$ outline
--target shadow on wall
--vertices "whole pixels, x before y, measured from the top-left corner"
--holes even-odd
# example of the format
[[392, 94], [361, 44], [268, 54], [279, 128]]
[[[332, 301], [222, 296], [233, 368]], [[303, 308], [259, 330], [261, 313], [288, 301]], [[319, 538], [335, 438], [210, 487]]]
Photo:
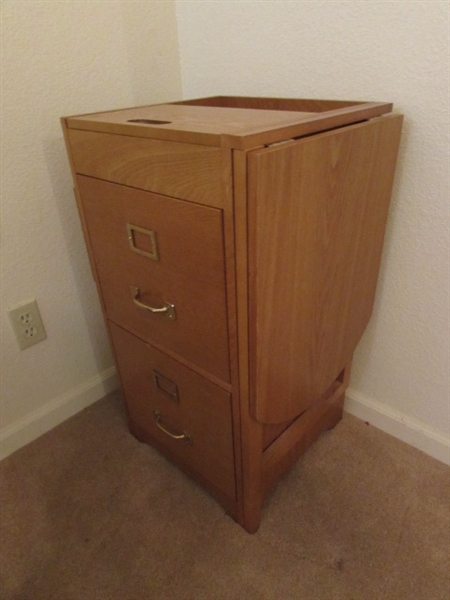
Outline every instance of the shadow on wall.
[[[398, 249], [394, 249], [396, 232], [402, 228], [398, 224], [402, 217], [402, 209], [400, 203], [400, 190], [404, 188], [404, 184], [406, 168], [406, 151], [410, 147], [411, 122], [404, 116], [399, 151], [398, 155], [385, 236], [378, 280], [372, 316], [356, 350], [357, 362], [352, 364], [357, 366], [358, 380], [363, 379], [366, 372], [373, 370], [372, 362], [376, 359], [370, 349], [377, 347], [376, 339], [379, 326], [377, 315], [383, 310], [382, 305], [385, 287], [388, 287], [389, 265], [398, 255]], [[406, 286], [408, 282], [398, 282], [397, 285], [400, 289]], [[402, 107], [396, 106], [396, 113], [404, 114]], [[356, 375], [356, 368], [352, 374]]]

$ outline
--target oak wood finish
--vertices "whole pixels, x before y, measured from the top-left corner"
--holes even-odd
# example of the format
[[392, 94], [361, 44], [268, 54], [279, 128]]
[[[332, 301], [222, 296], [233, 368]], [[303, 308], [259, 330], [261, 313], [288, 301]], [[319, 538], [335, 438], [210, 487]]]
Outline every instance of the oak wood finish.
[[224, 136], [223, 144], [238, 149], [252, 149], [260, 145], [267, 145], [282, 142], [288, 139], [294, 139], [352, 124], [356, 121], [361, 122], [390, 112], [392, 105], [375, 103], [371, 104], [363, 104], [353, 107], [346, 107], [321, 113], [314, 114], [310, 117], [301, 119], [297, 124], [273, 129], [255, 127], [247, 131], [246, 137], [239, 137], [235, 135], [230, 135]]
[[231, 97], [221, 97], [212, 104], [203, 104], [199, 101], [156, 105], [76, 116], [66, 118], [67, 125], [72, 130], [86, 130], [140, 138], [209, 146], [219, 146], [240, 149], [253, 149], [258, 146], [314, 133], [368, 119], [388, 113], [393, 109], [390, 103], [370, 102], [341, 102], [317, 100], [297, 100], [265, 98], [254, 99]]
[[[276, 483], [318, 436], [339, 421], [350, 374], [350, 359], [372, 309], [401, 124], [401, 116], [379, 116], [392, 111], [389, 103], [232, 97], [216, 97], [71, 117], [62, 120], [77, 193], [77, 204], [125, 396], [131, 433], [166, 455], [214, 495], [228, 513], [250, 532], [258, 530], [264, 499]], [[148, 313], [133, 302], [130, 285], [139, 285], [139, 299], [153, 306], [168, 300], [176, 305], [176, 321]], [[160, 430], [153, 415], [156, 409], [160, 415], [160, 425], [173, 435], [192, 434], [192, 446]], [[133, 224], [133, 242], [141, 253], [131, 249], [126, 224]], [[171, 121], [167, 123], [128, 122], [135, 119]], [[158, 387], [151, 378], [156, 370]]]
[[263, 433], [262, 438], [262, 447], [264, 451], [267, 447], [271, 445], [273, 441], [277, 439], [292, 423], [295, 420], [293, 419], [286, 422], [273, 424], [264, 424], [262, 429]]
[[232, 515], [240, 523], [244, 523], [242, 465], [242, 442], [240, 434], [241, 428], [241, 400], [239, 380], [239, 371], [238, 332], [239, 328], [237, 310], [237, 282], [236, 275], [237, 267], [235, 213], [235, 200], [233, 182], [235, 169], [233, 152], [226, 147], [222, 152], [222, 177], [224, 193], [224, 208], [223, 212], [224, 232], [224, 241], [228, 315], [229, 349], [230, 362], [231, 398], [232, 411], [234, 452], [236, 468], [236, 506]]
[[392, 116], [249, 153], [250, 330], [251, 408], [254, 417], [264, 423], [282, 423], [299, 415], [324, 393], [349, 361], [369, 319], [372, 310], [402, 119], [398, 116]]
[[117, 135], [70, 129], [68, 135], [75, 169], [77, 173], [162, 194], [192, 201], [216, 207], [223, 207], [221, 180], [221, 149], [193, 144], [181, 144], [163, 141], [143, 139], [126, 135]]
[[[193, 470], [201, 474], [231, 499], [236, 497], [230, 396], [221, 389], [140, 340], [115, 324], [111, 324], [110, 328], [118, 361], [121, 378], [127, 398], [128, 410], [131, 421], [137, 424], [150, 436], [176, 456], [179, 463], [185, 463]], [[154, 371], [161, 374], [178, 387], [178, 400], [173, 399], [156, 386], [153, 377]], [[191, 436], [191, 443], [173, 439], [157, 427], [154, 413], [155, 409], [161, 414], [163, 427], [175, 434], [186, 433]]]
[[262, 497], [262, 455], [261, 448], [263, 431], [261, 425], [249, 416], [249, 368], [248, 323], [248, 254], [247, 221], [247, 156], [245, 152], [235, 151], [233, 164], [234, 184], [234, 198], [236, 247], [235, 251], [236, 261], [236, 266], [238, 342], [239, 376], [240, 410], [240, 417], [241, 429], [235, 434], [240, 435], [242, 454], [242, 524], [248, 532], [254, 532], [258, 529], [261, 517]]
[[[156, 106], [141, 107], [89, 116], [89, 124], [93, 123], [98, 130], [109, 131], [111, 126], [119, 125], [127, 127], [129, 131], [144, 127], [150, 127], [170, 134], [170, 132], [197, 134], [209, 134], [215, 141], [220, 143], [220, 135], [224, 133], [231, 134], [245, 134], [249, 127], [277, 127], [285, 125], [294, 124], [305, 117], [311, 116], [311, 112], [298, 110], [294, 111], [273, 110], [261, 108], [255, 109], [247, 107], [241, 108], [235, 107], [195, 106], [180, 104], [168, 104]], [[75, 128], [84, 128], [86, 121], [82, 118], [75, 118], [70, 120], [70, 125]]]
[[[164, 197], [138, 190], [78, 175], [77, 179], [88, 229], [96, 260], [97, 269], [107, 316], [111, 320], [140, 333], [141, 338], [178, 354], [226, 382], [230, 380], [229, 363], [225, 274], [222, 229], [222, 212], [216, 209]], [[155, 261], [132, 251], [128, 240], [127, 223], [155, 232], [159, 259]], [[175, 305], [176, 318], [173, 322], [162, 315], [152, 314], [134, 304], [130, 286], [137, 286], [141, 293], [141, 301], [154, 307], [163, 307], [166, 301]]]

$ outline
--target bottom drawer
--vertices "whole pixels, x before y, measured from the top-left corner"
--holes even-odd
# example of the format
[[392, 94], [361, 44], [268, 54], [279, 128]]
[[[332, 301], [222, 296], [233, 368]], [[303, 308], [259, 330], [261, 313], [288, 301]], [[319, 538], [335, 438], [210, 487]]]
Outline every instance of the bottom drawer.
[[200, 481], [206, 482], [230, 498], [235, 499], [235, 481], [232, 424], [230, 394], [147, 344], [115, 324], [109, 323], [131, 424], [148, 436], [180, 464], [199, 477]]

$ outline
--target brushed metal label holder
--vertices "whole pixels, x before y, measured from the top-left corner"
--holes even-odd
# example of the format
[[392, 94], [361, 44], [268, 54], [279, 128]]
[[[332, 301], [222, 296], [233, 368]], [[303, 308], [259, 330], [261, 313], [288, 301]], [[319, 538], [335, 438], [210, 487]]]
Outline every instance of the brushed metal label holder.
[[153, 369], [152, 374], [154, 383], [157, 390], [168, 397], [173, 401], [179, 403], [178, 385], [157, 371]]
[[[156, 237], [156, 233], [152, 230], [150, 230], [128, 223], [126, 224], [127, 230], [127, 234], [130, 245], [131, 250], [136, 253], [151, 259], [155, 261], [159, 261], [159, 257]], [[136, 246], [134, 232], [140, 233], [149, 237], [152, 249], [150, 251], [142, 249]]]

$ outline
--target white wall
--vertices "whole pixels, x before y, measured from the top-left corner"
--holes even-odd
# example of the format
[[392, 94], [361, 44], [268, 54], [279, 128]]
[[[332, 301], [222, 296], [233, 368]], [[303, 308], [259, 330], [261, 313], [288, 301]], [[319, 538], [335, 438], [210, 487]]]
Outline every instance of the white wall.
[[405, 114], [405, 124], [376, 304], [372, 321], [356, 353], [347, 406], [349, 410], [442, 459], [449, 460], [449, 266], [448, 257], [449, 223], [448, 214], [449, 188], [448, 138], [449, 126], [449, 6], [447, 2], [419, 1], [409, 2], [357, 1], [337, 2], [225, 0], [214, 2], [178, 0], [177, 5], [178, 26], [184, 98], [224, 94], [393, 101], [396, 110]]
[[[448, 269], [448, 54], [448, 2], [418, 1], [413, 2], [351, 1], [346, 2], [268, 1], [181, 1], [176, 2], [184, 97], [225, 94], [389, 100], [405, 115], [405, 127], [374, 317], [356, 353], [348, 409], [439, 457], [448, 449], [449, 424]], [[0, 438], [4, 455], [114, 387], [112, 363], [94, 285], [90, 273], [72, 193], [70, 175], [58, 120], [59, 116], [178, 99], [182, 94], [174, 1], [69, 1], [2, 0], [2, 179], [1, 348], [2, 352]], [[6, 317], [7, 307], [37, 297], [49, 339], [21, 353], [17, 348]]]
[[[71, 178], [59, 122], [60, 116], [179, 99], [181, 87], [174, 2], [134, 2], [34, 1], [2, 1], [2, 244], [1, 283], [2, 372], [0, 437], [4, 456], [114, 387], [114, 370], [94, 284], [91, 276], [73, 196]], [[47, 340], [22, 352], [18, 351], [6, 314], [7, 308], [31, 298], [37, 298], [48, 336]]]

